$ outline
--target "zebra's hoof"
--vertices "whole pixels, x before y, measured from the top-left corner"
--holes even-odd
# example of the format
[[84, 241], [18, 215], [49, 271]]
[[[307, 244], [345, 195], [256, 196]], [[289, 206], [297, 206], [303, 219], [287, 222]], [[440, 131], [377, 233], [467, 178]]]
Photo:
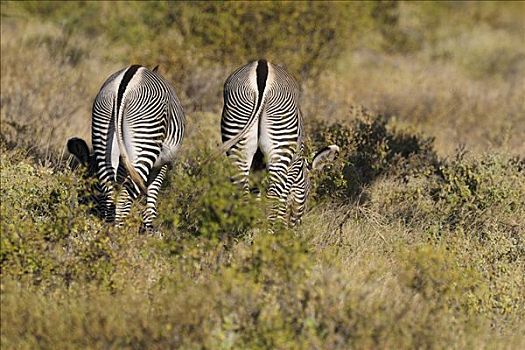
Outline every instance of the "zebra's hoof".
[[146, 234], [157, 238], [160, 239], [164, 238], [164, 236], [163, 232], [157, 229], [150, 225], [142, 225], [140, 228], [139, 233], [142, 234]]
[[151, 236], [160, 240], [164, 238], [165, 235], [164, 234], [161, 230], [157, 229], [150, 229], [147, 233]]
[[139, 233], [142, 234], [149, 234], [154, 231], [154, 230], [153, 226], [149, 225], [142, 224], [139, 230]]

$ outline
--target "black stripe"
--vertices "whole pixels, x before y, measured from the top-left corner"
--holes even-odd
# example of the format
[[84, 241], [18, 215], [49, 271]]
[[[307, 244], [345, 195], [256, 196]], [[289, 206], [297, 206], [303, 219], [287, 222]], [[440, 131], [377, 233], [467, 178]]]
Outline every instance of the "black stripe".
[[[108, 126], [108, 130], [106, 136], [106, 150], [110, 150], [113, 144], [113, 141], [115, 129], [115, 122], [116, 118], [115, 109], [115, 104], [113, 99], [111, 116], [110, 121]], [[111, 161], [112, 152], [108, 152], [106, 151], [105, 154], [105, 160], [106, 164], [112, 164]], [[111, 166], [112, 172], [112, 176], [116, 177], [116, 174], [113, 174], [113, 170]]]
[[[255, 112], [259, 110], [260, 105], [261, 105], [265, 87], [266, 85], [268, 74], [268, 64], [266, 60], [260, 59], [257, 66], [256, 70], [256, 74], [258, 91], [258, 98], [257, 105], [255, 109]], [[262, 167], [267, 167], [264, 161], [264, 157], [259, 147], [258, 148], [255, 157], [259, 157], [255, 161], [255, 169], [253, 170], [258, 170]], [[261, 119], [258, 119], [258, 138], [261, 134]]]
[[268, 73], [268, 64], [266, 60], [262, 59], [257, 62], [259, 63], [258, 64], [256, 70], [257, 83], [258, 91], [258, 99], [257, 106], [255, 110], [257, 111], [262, 101], [262, 99], [267, 79]]
[[117, 98], [117, 116], [119, 112], [123, 96], [123, 95], [130, 81], [133, 77], [139, 68], [143, 67], [139, 65], [133, 65], [128, 68], [123, 77], [119, 86]]

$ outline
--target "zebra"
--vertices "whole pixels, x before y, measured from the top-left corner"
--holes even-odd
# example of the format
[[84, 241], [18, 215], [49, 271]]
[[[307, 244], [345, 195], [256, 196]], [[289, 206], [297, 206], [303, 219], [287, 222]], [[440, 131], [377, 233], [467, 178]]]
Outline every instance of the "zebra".
[[[292, 226], [299, 221], [304, 211], [304, 205], [310, 188], [308, 164], [304, 152], [304, 132], [303, 119], [299, 104], [300, 90], [297, 82], [286, 70], [261, 58], [237, 69], [226, 80], [224, 87], [224, 104], [221, 121], [222, 146], [219, 151], [226, 153], [238, 170], [233, 179], [245, 192], [249, 191], [249, 175], [254, 156], [261, 155], [265, 157], [268, 180], [267, 198], [274, 202], [272, 211], [269, 216], [271, 223], [277, 220], [286, 221]], [[312, 163], [317, 165], [320, 159], [330, 159], [340, 150], [336, 145], [332, 145], [322, 151], [322, 157]], [[291, 209], [291, 216], [289, 220], [285, 218]]]
[[[132, 65], [111, 75], [103, 84], [93, 104], [91, 133], [93, 148], [91, 153], [85, 141], [76, 137], [68, 140], [67, 145], [69, 152], [75, 156], [79, 162], [87, 167], [87, 176], [93, 176], [98, 180], [92, 187], [95, 205], [99, 207], [101, 215], [106, 221], [121, 224], [130, 211], [132, 202], [142, 193], [146, 195], [146, 207], [143, 213], [143, 221], [141, 230], [152, 231], [152, 220], [157, 216], [156, 204], [160, 188], [169, 166], [174, 160], [183, 140], [185, 127], [185, 117], [183, 109], [171, 84], [157, 72], [158, 66], [151, 70], [139, 65]], [[122, 188], [116, 197], [116, 187]]]
[[278, 218], [282, 220], [286, 220], [291, 227], [299, 223], [303, 215], [306, 208], [306, 202], [311, 189], [310, 174], [315, 171], [320, 171], [327, 164], [334, 161], [340, 151], [338, 145], [331, 145], [323, 148], [316, 153], [311, 163], [308, 162], [306, 157], [300, 155], [300, 153], [295, 155], [288, 169], [287, 177], [283, 192], [281, 196], [286, 199], [286, 205], [279, 206]]

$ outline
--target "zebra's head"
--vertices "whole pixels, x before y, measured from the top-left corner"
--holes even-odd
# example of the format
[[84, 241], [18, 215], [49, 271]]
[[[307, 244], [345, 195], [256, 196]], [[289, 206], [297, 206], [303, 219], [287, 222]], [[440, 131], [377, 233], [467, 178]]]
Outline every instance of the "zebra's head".
[[95, 159], [86, 142], [82, 139], [74, 137], [68, 140], [67, 145], [68, 151], [73, 155], [80, 165], [85, 168], [84, 179], [89, 181], [86, 191], [79, 196], [79, 203], [89, 205], [92, 209], [92, 213], [99, 217], [103, 217], [101, 207], [105, 192], [103, 186], [101, 186], [96, 177], [96, 172], [97, 172]]
[[67, 148], [70, 153], [74, 156], [80, 165], [86, 168], [88, 177], [94, 177], [96, 172], [94, 158], [90, 151], [88, 146], [86, 142], [82, 139], [75, 137], [68, 140], [67, 144]]
[[332, 162], [336, 159], [340, 151], [340, 147], [334, 144], [323, 148], [316, 153], [309, 168], [314, 171], [323, 169], [323, 167]]

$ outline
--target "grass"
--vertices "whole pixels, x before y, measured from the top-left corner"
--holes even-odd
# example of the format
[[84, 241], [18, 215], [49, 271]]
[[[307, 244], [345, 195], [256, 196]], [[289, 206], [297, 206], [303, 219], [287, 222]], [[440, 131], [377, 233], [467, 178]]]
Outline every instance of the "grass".
[[[265, 234], [264, 203], [253, 200], [237, 203], [238, 191], [228, 180], [230, 166], [221, 159], [201, 170], [199, 164], [219, 141], [218, 129], [221, 107], [221, 84], [234, 65], [226, 55], [221, 64], [207, 59], [203, 48], [171, 27], [169, 40], [152, 35], [163, 31], [134, 11], [136, 22], [99, 22], [109, 32], [106, 36], [84, 20], [110, 9], [107, 4], [78, 6], [26, 5], [2, 2], [1, 120], [0, 165], [1, 183], [1, 344], [5, 349], [65, 348], [240, 349], [457, 348], [519, 349], [525, 347], [525, 186], [523, 76], [523, 24], [518, 15], [523, 4], [401, 3], [369, 13], [365, 5], [359, 9], [364, 31], [352, 36], [351, 46], [339, 50], [329, 67], [317, 67], [322, 74], [301, 74], [309, 150], [335, 142], [343, 149], [337, 162], [313, 179], [315, 186], [303, 224], [295, 230], [279, 230], [273, 235]], [[179, 161], [173, 168], [159, 198], [158, 226], [164, 238], [138, 234], [141, 202], [123, 228], [114, 228], [89, 215], [89, 208], [77, 203], [85, 188], [79, 171], [70, 170], [64, 148], [67, 137], [88, 137], [91, 102], [106, 76], [129, 63], [129, 57], [152, 66], [161, 61], [160, 71], [174, 83], [188, 115], [188, 130]], [[157, 4], [143, 13], [165, 20], [163, 4]], [[118, 36], [126, 26], [133, 26], [134, 39]], [[193, 44], [192, 49], [176, 51], [180, 42]], [[114, 15], [128, 11], [116, 6]]]

